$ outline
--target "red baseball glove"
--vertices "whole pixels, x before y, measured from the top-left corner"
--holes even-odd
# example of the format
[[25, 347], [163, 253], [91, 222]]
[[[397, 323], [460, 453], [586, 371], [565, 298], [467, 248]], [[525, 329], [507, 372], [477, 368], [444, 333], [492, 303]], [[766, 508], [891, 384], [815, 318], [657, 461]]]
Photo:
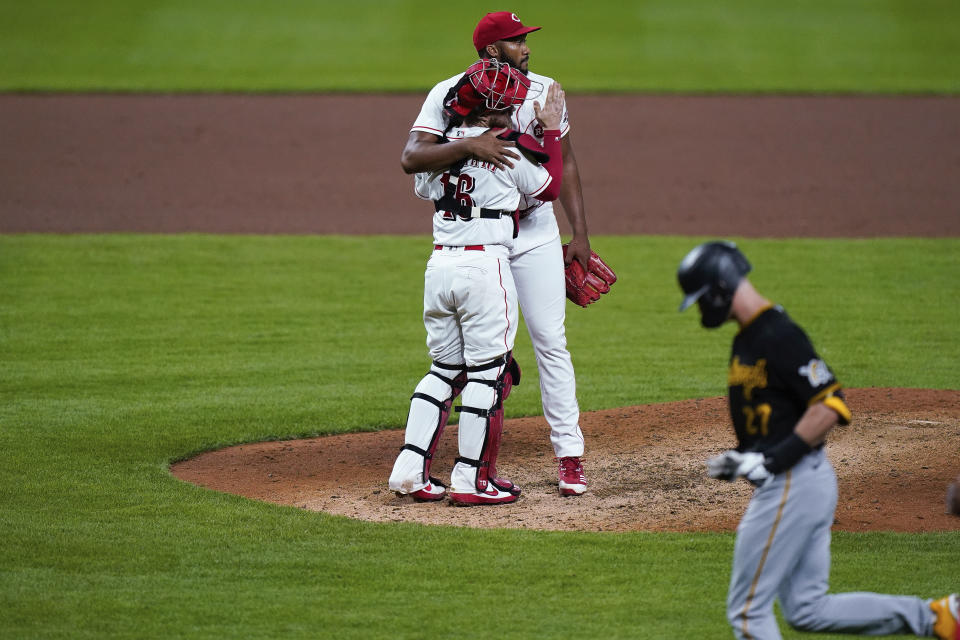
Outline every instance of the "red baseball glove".
[[[610, 268], [595, 252], [592, 251], [588, 263], [588, 270], [585, 270], [578, 260], [574, 259], [565, 268], [566, 292], [567, 298], [580, 306], [585, 307], [599, 299], [601, 295], [609, 292], [612, 284], [616, 282], [617, 276]], [[568, 247], [565, 243], [563, 247], [564, 258], [566, 258]]]

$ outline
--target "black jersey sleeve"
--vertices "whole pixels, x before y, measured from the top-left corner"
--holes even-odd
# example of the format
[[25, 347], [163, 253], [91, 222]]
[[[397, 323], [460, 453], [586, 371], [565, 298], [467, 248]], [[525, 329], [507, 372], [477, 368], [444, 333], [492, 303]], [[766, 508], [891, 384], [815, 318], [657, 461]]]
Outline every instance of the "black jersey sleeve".
[[822, 402], [838, 413], [841, 424], [849, 423], [851, 416], [850, 411], [846, 404], [840, 384], [823, 359], [819, 357], [807, 335], [799, 326], [791, 322], [782, 329], [776, 357], [772, 359], [771, 368], [780, 379], [791, 391], [799, 402], [809, 407]]

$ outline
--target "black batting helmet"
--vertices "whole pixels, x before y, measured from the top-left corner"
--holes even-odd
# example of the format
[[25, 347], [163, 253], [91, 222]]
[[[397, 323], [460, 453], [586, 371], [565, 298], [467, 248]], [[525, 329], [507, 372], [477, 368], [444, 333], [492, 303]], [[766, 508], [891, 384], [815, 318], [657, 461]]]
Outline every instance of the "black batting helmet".
[[751, 269], [751, 265], [733, 242], [725, 241], [712, 241], [701, 244], [690, 251], [681, 262], [677, 272], [678, 281], [685, 295], [678, 311], [683, 311], [698, 302], [701, 312], [701, 322], [704, 327], [713, 328], [721, 325], [729, 318], [733, 297], [737, 287], [742, 279]]

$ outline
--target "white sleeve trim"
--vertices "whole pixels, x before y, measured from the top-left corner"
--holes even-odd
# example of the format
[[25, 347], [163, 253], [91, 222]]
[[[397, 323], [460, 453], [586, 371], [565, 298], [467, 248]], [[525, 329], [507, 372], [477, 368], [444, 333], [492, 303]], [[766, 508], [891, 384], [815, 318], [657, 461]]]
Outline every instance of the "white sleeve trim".
[[420, 125], [414, 125], [410, 131], [412, 132], [416, 131], [429, 133], [435, 135], [439, 137], [443, 137], [443, 131], [431, 127]]

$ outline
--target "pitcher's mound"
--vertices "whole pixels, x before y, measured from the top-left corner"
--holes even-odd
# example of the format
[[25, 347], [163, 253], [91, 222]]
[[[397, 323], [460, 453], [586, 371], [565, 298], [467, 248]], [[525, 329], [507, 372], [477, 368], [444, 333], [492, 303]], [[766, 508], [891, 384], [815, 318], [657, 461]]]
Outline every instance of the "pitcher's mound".
[[[403, 430], [348, 434], [302, 440], [257, 443], [212, 451], [171, 466], [175, 477], [209, 488], [266, 501], [372, 521], [404, 521], [454, 526], [597, 531], [726, 531], [734, 529], [752, 490], [746, 482], [726, 483], [706, 478], [703, 460], [735, 444], [724, 397], [603, 410], [580, 415], [586, 442], [584, 464], [589, 486], [583, 497], [562, 498], [557, 493], [557, 469], [549, 439], [549, 427], [542, 417], [507, 420], [497, 470], [524, 489], [519, 501], [507, 506], [456, 508], [447, 503], [418, 503], [397, 496], [385, 486], [393, 463], [403, 441]], [[827, 452], [837, 471], [840, 486], [835, 528], [851, 531], [882, 530], [906, 532], [960, 530], [960, 518], [945, 513], [945, 489], [960, 470], [960, 390], [854, 389], [846, 391], [855, 422], [831, 432]], [[431, 473], [446, 481], [456, 454], [457, 428], [450, 424], [443, 435]]]

